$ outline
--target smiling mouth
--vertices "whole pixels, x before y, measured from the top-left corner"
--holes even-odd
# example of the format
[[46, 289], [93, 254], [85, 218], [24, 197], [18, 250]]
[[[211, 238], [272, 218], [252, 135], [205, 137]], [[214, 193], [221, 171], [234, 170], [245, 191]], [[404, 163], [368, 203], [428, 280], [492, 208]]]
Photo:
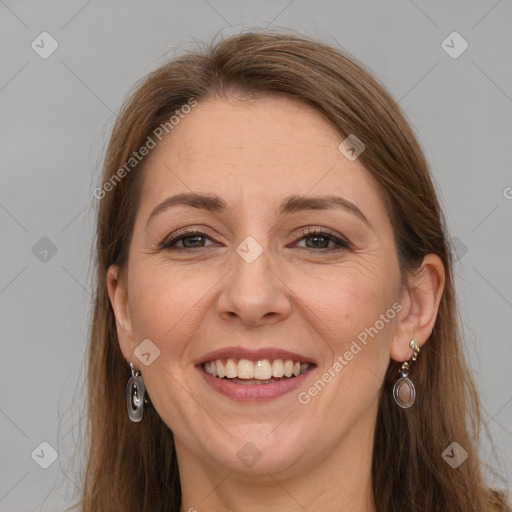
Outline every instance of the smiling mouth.
[[251, 385], [258, 384], [269, 384], [286, 380], [292, 379], [307, 372], [315, 364], [287, 359], [260, 359], [256, 361], [252, 361], [248, 359], [240, 359], [228, 358], [209, 361], [202, 364], [203, 371], [208, 374], [219, 379], [227, 380], [234, 383]]

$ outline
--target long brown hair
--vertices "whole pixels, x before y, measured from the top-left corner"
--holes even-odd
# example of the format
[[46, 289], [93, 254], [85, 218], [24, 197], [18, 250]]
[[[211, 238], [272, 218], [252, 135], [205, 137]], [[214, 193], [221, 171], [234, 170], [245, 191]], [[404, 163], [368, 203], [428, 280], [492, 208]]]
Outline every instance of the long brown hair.
[[[170, 117], [193, 99], [198, 102], [215, 96], [248, 98], [272, 94], [290, 95], [312, 106], [334, 126], [342, 138], [354, 133], [367, 147], [359, 158], [381, 187], [394, 231], [397, 251], [403, 276], [414, 270], [428, 253], [438, 254], [445, 266], [446, 282], [435, 326], [414, 368], [414, 380], [419, 398], [412, 408], [405, 410], [395, 406], [390, 390], [397, 377], [397, 363], [390, 361], [380, 399], [373, 450], [372, 474], [374, 499], [380, 512], [405, 511], [471, 512], [508, 510], [504, 497], [486, 485], [477, 449], [482, 422], [481, 405], [461, 347], [450, 250], [443, 216], [427, 163], [414, 134], [396, 102], [359, 62], [333, 47], [299, 35], [262, 31], [228, 37], [200, 50], [188, 51], [157, 69], [142, 81], [126, 102], [116, 122], [105, 157], [97, 225], [95, 300], [91, 325], [88, 370], [88, 457], [81, 504], [85, 512], [179, 512], [181, 500], [180, 482], [172, 433], [150, 404], [146, 406], [143, 421], [134, 425], [127, 417], [125, 395], [128, 368], [119, 347], [114, 314], [109, 301], [106, 285], [107, 269], [112, 265], [126, 266], [145, 160], [126, 168], [126, 163]], [[454, 470], [440, 455], [454, 441], [468, 453], [468, 459]]]

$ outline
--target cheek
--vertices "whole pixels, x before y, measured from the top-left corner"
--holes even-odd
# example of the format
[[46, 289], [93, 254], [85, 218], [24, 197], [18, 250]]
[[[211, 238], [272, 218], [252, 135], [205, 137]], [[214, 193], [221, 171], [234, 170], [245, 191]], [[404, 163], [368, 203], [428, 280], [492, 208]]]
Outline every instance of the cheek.
[[[321, 281], [317, 279], [305, 281], [296, 287], [297, 296], [305, 303], [301, 315], [308, 315], [308, 322], [316, 327], [322, 338], [317, 341], [325, 352], [322, 367], [317, 378], [326, 384], [313, 384], [312, 388], [305, 389], [300, 403], [315, 403], [327, 411], [324, 421], [332, 421], [332, 425], [338, 425], [342, 414], [348, 422], [363, 415], [370, 403], [374, 403], [380, 390], [389, 361], [389, 349], [395, 330], [397, 314], [401, 308], [396, 291], [397, 276], [387, 276], [355, 266], [351, 266]], [[313, 414], [310, 421], [317, 421]]]
[[208, 295], [215, 292], [215, 287], [222, 275], [211, 271], [200, 272], [187, 269], [178, 271], [174, 268], [159, 264], [154, 266], [148, 265], [140, 265], [130, 277], [130, 312], [136, 339], [141, 339], [149, 338], [163, 351], [169, 352], [175, 355], [182, 350], [192, 335], [197, 329], [205, 312], [203, 308], [208, 307]]
[[[321, 401], [336, 414], [356, 400], [363, 407], [374, 399], [379, 390], [389, 363], [389, 348], [394, 335], [397, 313], [401, 306], [398, 302], [399, 278], [398, 268], [390, 266], [388, 272], [382, 271], [382, 265], [369, 259], [349, 262], [331, 268], [328, 277], [320, 269], [315, 275], [309, 274], [306, 278], [296, 279], [292, 287], [302, 308], [299, 313], [314, 330], [320, 350], [323, 354], [320, 378], [325, 382], [329, 382], [327, 392], [322, 391]], [[311, 394], [306, 390], [306, 400], [318, 391], [312, 389]]]
[[320, 268], [314, 273], [297, 275], [293, 279], [293, 273], [289, 274], [290, 287], [301, 303], [305, 305], [304, 311], [310, 310], [311, 321], [322, 324], [327, 328], [331, 327], [331, 335], [339, 335], [346, 340], [348, 335], [354, 336], [366, 327], [372, 326], [393, 304], [399, 298], [399, 275], [391, 265], [386, 272], [379, 263], [368, 258], [367, 262], [363, 259], [345, 262], [339, 265], [333, 265], [328, 270]]

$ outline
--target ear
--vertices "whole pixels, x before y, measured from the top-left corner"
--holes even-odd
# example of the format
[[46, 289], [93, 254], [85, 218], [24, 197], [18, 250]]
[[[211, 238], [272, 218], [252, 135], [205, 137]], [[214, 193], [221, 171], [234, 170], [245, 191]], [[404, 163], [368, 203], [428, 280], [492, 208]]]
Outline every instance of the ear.
[[113, 265], [109, 267], [107, 274], [107, 287], [110, 300], [115, 315], [117, 332], [120, 348], [125, 358], [128, 362], [133, 360], [133, 351], [135, 347], [134, 341], [133, 328], [129, 311], [128, 295], [126, 286], [121, 277], [118, 265]]
[[397, 325], [394, 338], [391, 345], [390, 356], [396, 361], [402, 362], [410, 359], [413, 353], [408, 343], [414, 338], [420, 349], [427, 340], [433, 330], [445, 284], [445, 270], [441, 259], [437, 255], [429, 254], [424, 257], [421, 267], [408, 278], [408, 287], [404, 287], [401, 303], [403, 307]]

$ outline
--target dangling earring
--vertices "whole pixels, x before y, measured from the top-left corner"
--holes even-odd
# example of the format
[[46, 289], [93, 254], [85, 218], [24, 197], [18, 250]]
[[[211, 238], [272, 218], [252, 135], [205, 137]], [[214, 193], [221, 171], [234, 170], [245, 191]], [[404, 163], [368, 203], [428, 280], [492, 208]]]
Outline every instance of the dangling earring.
[[131, 375], [128, 380], [126, 390], [126, 394], [128, 415], [131, 421], [136, 422], [140, 422], [142, 418], [143, 413], [145, 389], [143, 379], [139, 372], [134, 370], [132, 362], [129, 362], [131, 373]]
[[393, 388], [393, 397], [398, 405], [403, 408], [408, 408], [412, 406], [414, 402], [416, 393], [415, 386], [408, 376], [411, 368], [412, 363], [416, 361], [418, 354], [420, 350], [414, 339], [411, 339], [409, 346], [414, 352], [410, 361], [403, 362], [399, 371], [402, 377], [398, 379]]

